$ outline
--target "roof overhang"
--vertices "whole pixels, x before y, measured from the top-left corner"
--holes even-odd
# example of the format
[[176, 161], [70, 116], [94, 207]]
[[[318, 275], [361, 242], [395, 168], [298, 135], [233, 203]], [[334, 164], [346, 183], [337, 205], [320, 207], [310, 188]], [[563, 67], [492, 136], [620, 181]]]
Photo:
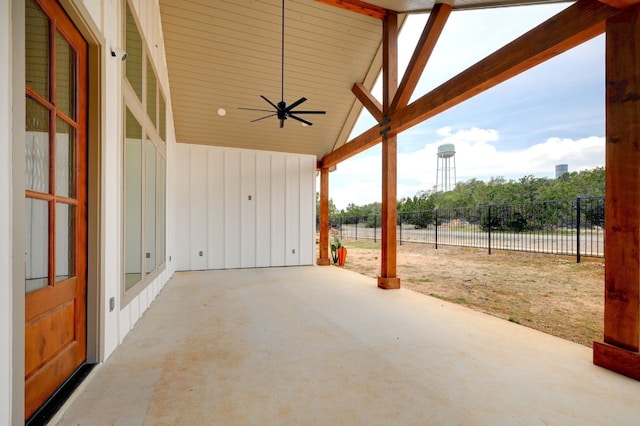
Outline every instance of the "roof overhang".
[[[270, 113], [265, 111], [247, 111], [239, 108], [272, 109], [259, 95], [263, 95], [275, 102], [280, 101], [282, 88], [281, 59], [281, 0], [239, 1], [160, 0], [176, 137], [178, 142], [307, 154], [312, 154], [320, 158], [346, 142], [363, 107], [352, 92], [353, 83], [361, 83], [363, 87], [371, 89], [382, 67], [382, 26], [380, 16], [353, 9], [362, 6], [399, 13], [399, 23], [409, 13], [428, 13], [436, 3], [429, 0], [373, 0], [365, 4], [357, 0], [285, 0], [284, 100], [289, 104], [302, 97], [308, 98], [303, 107], [309, 110], [325, 110], [328, 114], [304, 116], [315, 124], [307, 127], [289, 118], [282, 129], [276, 117], [250, 122]], [[454, 9], [472, 9], [530, 4], [553, 3], [557, 1], [459, 0], [448, 2]], [[227, 114], [217, 114], [223, 108]]]

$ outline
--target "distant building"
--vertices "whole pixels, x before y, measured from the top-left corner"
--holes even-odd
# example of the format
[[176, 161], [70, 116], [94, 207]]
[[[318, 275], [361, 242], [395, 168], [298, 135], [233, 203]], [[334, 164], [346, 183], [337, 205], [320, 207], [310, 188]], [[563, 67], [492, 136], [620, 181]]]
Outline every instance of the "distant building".
[[558, 178], [563, 175], [563, 174], [568, 173], [568, 165], [566, 164], [559, 164], [555, 166], [555, 174], [556, 178]]

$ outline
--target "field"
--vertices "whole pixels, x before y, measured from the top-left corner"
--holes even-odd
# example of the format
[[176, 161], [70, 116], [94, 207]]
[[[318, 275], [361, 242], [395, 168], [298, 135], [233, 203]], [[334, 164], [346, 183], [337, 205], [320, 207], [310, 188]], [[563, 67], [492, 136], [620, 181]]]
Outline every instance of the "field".
[[[501, 251], [488, 255], [486, 250], [457, 247], [441, 246], [436, 250], [432, 244], [406, 243], [398, 247], [397, 264], [397, 275], [401, 280], [402, 286], [431, 296], [459, 304], [587, 346], [602, 338], [604, 301], [604, 265], [602, 259], [583, 259], [583, 263], [576, 263], [575, 258], [549, 255]], [[341, 241], [348, 250], [345, 268], [376, 278], [380, 270], [380, 252], [379, 243], [345, 240]]]

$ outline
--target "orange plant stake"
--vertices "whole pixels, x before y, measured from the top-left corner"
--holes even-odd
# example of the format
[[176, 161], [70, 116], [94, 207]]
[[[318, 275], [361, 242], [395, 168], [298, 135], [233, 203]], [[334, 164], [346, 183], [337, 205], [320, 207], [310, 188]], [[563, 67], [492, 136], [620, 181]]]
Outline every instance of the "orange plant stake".
[[347, 250], [344, 246], [337, 248], [338, 261], [338, 265], [340, 266], [344, 266], [346, 259], [347, 254]]

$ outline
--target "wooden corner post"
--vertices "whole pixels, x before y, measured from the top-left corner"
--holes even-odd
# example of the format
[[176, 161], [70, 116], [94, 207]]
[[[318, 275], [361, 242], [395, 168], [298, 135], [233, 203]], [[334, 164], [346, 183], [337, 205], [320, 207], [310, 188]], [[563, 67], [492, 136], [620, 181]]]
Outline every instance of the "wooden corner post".
[[640, 72], [640, 5], [635, 4], [608, 20], [606, 26], [606, 141], [605, 282], [604, 342], [593, 342], [593, 360], [595, 364], [628, 376], [640, 381], [640, 157]]
[[322, 266], [326, 266], [330, 265], [329, 253], [329, 168], [320, 168], [320, 186], [319, 227], [319, 251], [317, 261], [317, 265]]
[[378, 278], [378, 287], [385, 289], [400, 289], [400, 280], [396, 275], [396, 266], [397, 239], [396, 235], [397, 213], [397, 135], [390, 131], [390, 118], [394, 111], [391, 110], [391, 105], [398, 86], [398, 68], [397, 64], [398, 48], [398, 26], [396, 13], [388, 12], [383, 20], [383, 100], [382, 104], [383, 110], [383, 119], [380, 124], [380, 130], [382, 137], [382, 202], [381, 265], [381, 274]]

